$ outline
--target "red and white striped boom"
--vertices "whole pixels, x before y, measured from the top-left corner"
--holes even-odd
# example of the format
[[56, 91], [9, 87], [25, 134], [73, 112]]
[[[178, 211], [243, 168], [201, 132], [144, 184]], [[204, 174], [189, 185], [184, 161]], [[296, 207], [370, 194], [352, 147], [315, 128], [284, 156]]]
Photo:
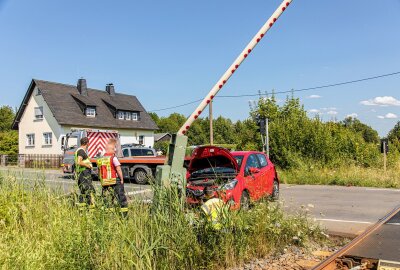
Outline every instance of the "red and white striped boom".
[[184, 125], [179, 129], [178, 134], [184, 135], [189, 129], [192, 124], [200, 115], [211, 101], [222, 88], [233, 74], [252, 51], [256, 45], [260, 42], [267, 32], [274, 24], [277, 20], [290, 4], [293, 0], [285, 0], [276, 10], [268, 20], [253, 38], [233, 63], [218, 81], [199, 105], [186, 121]]

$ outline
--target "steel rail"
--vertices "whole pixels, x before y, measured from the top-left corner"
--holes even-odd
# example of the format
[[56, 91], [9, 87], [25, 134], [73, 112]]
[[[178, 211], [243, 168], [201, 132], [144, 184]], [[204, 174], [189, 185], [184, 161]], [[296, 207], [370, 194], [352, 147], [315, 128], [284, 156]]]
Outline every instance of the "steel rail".
[[265, 35], [268, 31], [274, 25], [277, 20], [291, 3], [293, 0], [284, 0], [280, 6], [276, 10], [268, 20], [262, 27], [236, 59], [233, 63], [222, 76], [212, 88], [205, 98], [201, 102], [193, 113], [192, 113], [178, 132], [178, 134], [183, 135], [187, 132], [192, 124], [201, 114], [211, 101], [223, 87], [229, 79], [239, 67]]
[[313, 270], [332, 270], [336, 269], [335, 266], [335, 260], [340, 257], [344, 255], [351, 249], [356, 246], [367, 237], [373, 233], [400, 211], [400, 205], [398, 205], [376, 223], [370, 227], [363, 233], [361, 234], [352, 241], [346, 245], [327, 259], [316, 266]]

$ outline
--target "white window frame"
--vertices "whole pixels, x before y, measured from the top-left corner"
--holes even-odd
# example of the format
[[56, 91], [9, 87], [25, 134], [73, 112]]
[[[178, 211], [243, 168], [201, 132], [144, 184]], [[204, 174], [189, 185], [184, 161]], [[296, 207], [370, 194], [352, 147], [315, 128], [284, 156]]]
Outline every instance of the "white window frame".
[[52, 144], [52, 132], [44, 132], [43, 135], [43, 145], [46, 146], [51, 146]]
[[35, 134], [33, 133], [29, 133], [31, 134], [26, 134], [26, 146], [29, 147], [34, 147], [35, 145]]
[[88, 107], [87, 106], [86, 111], [85, 113], [87, 117], [95, 117], [96, 115], [96, 108], [94, 107]]
[[138, 113], [137, 112], [133, 112], [132, 115], [132, 120], [134, 121], [138, 121], [139, 117]]
[[129, 112], [125, 112], [125, 120], [131, 120], [131, 115], [133, 115]]
[[125, 119], [125, 115], [124, 111], [118, 111], [117, 116], [118, 119], [120, 120], [124, 120]]
[[[43, 106], [38, 106], [40, 107], [35, 107], [34, 110], [35, 120], [43, 120], [44, 117], [43, 112]], [[37, 114], [38, 111], [42, 112], [40, 113], [42, 114]]]

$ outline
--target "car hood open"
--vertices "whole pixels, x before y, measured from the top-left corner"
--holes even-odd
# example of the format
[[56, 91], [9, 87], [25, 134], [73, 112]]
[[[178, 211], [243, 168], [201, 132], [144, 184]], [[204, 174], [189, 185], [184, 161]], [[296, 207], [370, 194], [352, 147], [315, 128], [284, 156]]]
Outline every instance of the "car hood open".
[[195, 149], [192, 155], [191, 160], [188, 167], [188, 173], [193, 173], [193, 172], [209, 168], [228, 168], [232, 169], [237, 173], [239, 169], [236, 160], [230, 152], [226, 149], [221, 147], [213, 146], [203, 146]]

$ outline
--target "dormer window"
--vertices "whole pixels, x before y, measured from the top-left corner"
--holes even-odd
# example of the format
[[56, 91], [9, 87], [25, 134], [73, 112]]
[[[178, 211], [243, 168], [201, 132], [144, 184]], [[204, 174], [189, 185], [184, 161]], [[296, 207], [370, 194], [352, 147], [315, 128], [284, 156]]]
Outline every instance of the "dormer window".
[[137, 112], [121, 111], [121, 110], [117, 112], [116, 118], [120, 120], [137, 121], [139, 120], [139, 113]]
[[85, 113], [87, 117], [95, 117], [96, 115], [96, 108], [94, 107], [87, 107]]
[[125, 118], [125, 113], [123, 111], [119, 111], [117, 116], [119, 120], [124, 120]]

